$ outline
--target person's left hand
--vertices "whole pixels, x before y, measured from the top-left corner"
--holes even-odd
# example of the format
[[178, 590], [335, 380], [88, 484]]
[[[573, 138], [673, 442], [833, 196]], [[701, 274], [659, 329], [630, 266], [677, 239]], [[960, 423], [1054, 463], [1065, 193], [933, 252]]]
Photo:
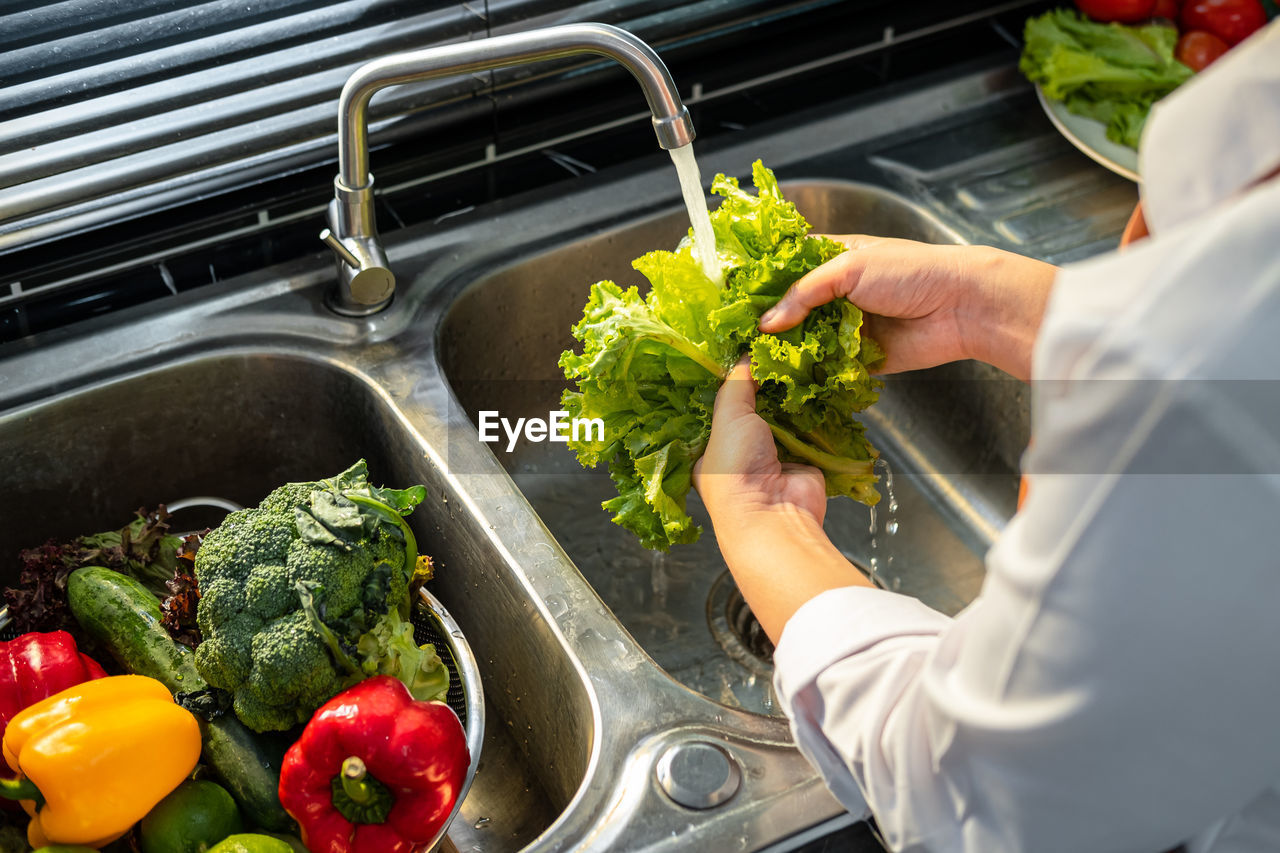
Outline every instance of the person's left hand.
[[755, 412], [756, 386], [750, 373], [749, 360], [745, 357], [732, 370], [716, 397], [711, 434], [706, 450], [694, 468], [693, 481], [710, 514], [720, 550], [750, 608], [774, 643], [778, 643], [787, 620], [806, 602], [827, 589], [870, 584], [829, 541], [822, 527], [828, 498], [822, 471], [804, 464], [781, 462], [769, 425]]
[[744, 356], [732, 370], [717, 394], [710, 439], [703, 455], [694, 467], [693, 481], [710, 514], [718, 535], [723, 543], [726, 535], [768, 518], [772, 522], [788, 518], [821, 528], [827, 503], [825, 481], [820, 469], [802, 464], [781, 462], [769, 426], [755, 411], [756, 385], [750, 373], [749, 359]]

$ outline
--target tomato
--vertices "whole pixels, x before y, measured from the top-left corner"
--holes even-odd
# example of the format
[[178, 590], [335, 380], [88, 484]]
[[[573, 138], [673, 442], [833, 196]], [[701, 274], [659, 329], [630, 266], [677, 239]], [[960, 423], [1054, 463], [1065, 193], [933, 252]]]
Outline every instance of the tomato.
[[1178, 20], [1180, 8], [1179, 0], [1156, 0], [1152, 11], [1151, 16], [1157, 18], [1163, 18], [1175, 22]]
[[1175, 59], [1197, 72], [1201, 71], [1229, 50], [1229, 45], [1217, 36], [1203, 31], [1188, 31], [1179, 38], [1175, 51]]
[[1082, 13], [1095, 20], [1105, 22], [1132, 22], [1144, 20], [1151, 17], [1157, 0], [1076, 0], [1076, 5]]
[[1266, 15], [1260, 0], [1190, 0], [1182, 9], [1180, 18], [1181, 28], [1184, 32], [1196, 30], [1205, 31], [1217, 36], [1229, 45], [1237, 44], [1266, 23]]

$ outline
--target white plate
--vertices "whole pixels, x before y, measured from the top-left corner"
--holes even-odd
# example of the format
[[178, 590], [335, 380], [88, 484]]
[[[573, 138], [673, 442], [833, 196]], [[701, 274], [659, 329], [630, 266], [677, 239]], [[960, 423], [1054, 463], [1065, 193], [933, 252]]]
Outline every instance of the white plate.
[[1135, 150], [1107, 140], [1104, 124], [1096, 120], [1070, 113], [1063, 102], [1048, 98], [1038, 85], [1036, 91], [1041, 105], [1056, 128], [1069, 141], [1090, 158], [1114, 172], [1135, 182], [1139, 181], [1138, 170], [1138, 155]]

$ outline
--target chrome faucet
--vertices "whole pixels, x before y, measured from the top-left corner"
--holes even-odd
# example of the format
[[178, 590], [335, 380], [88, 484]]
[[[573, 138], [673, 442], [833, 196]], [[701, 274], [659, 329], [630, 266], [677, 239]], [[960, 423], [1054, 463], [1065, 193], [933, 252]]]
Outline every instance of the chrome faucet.
[[339, 100], [339, 173], [335, 179], [335, 197], [328, 208], [328, 227], [319, 235], [336, 255], [339, 281], [331, 306], [340, 313], [352, 316], [366, 316], [386, 308], [394, 292], [395, 277], [376, 233], [372, 176], [368, 170], [367, 107], [372, 96], [383, 87], [447, 75], [468, 73], [585, 53], [607, 56], [627, 68], [641, 85], [653, 116], [652, 122], [662, 149], [680, 148], [694, 141], [693, 124], [665, 65], [651, 47], [627, 31], [605, 24], [587, 23], [547, 28], [464, 43], [395, 54], [367, 63], [355, 71], [344, 86]]

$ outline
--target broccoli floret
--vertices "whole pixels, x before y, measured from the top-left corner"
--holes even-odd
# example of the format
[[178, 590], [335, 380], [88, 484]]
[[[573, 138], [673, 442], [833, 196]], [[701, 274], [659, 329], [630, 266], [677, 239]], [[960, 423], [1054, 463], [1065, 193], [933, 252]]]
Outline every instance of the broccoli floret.
[[283, 564], [289, 545], [296, 536], [292, 515], [280, 512], [261, 512], [251, 508], [229, 514], [217, 529], [218, 535], [209, 534], [203, 541], [199, 550], [209, 550], [204, 562], [225, 566], [222, 577], [243, 580], [252, 567], [258, 565]]
[[248, 688], [235, 691], [232, 708], [239, 720], [248, 727], [260, 732], [287, 730], [298, 723], [298, 714], [295, 709], [288, 705], [263, 702]]
[[318, 482], [288, 484], [273, 491], [258, 507], [235, 512], [205, 538], [196, 556], [195, 571], [201, 594], [196, 617], [204, 638], [196, 653], [196, 666], [211, 685], [234, 692], [234, 710], [243, 723], [258, 731], [286, 729], [309, 719], [315, 709], [363, 675], [364, 660], [356, 650], [361, 636], [389, 615], [408, 613], [408, 586], [416, 562], [416, 541], [401, 518], [426, 496], [421, 486], [401, 491], [371, 487], [363, 460], [336, 477]]
[[245, 592], [243, 583], [239, 579], [213, 574], [207, 575], [208, 580], [202, 580], [197, 569], [197, 581], [202, 594], [197, 611], [197, 622], [203, 636], [207, 637], [213, 634], [227, 623], [241, 615], [245, 609]]
[[365, 579], [376, 564], [368, 544], [361, 548], [345, 551], [335, 547], [318, 545], [299, 539], [294, 542], [290, 550], [287, 563], [287, 578], [289, 593], [293, 597], [294, 609], [299, 605], [295, 588], [299, 581], [318, 584], [324, 588], [323, 602], [327, 616], [334, 617], [350, 614], [359, 602]]
[[297, 598], [293, 588], [289, 581], [289, 573], [285, 566], [279, 565], [254, 566], [250, 571], [244, 587], [244, 606], [246, 611], [264, 622], [276, 619], [297, 608]]
[[[273, 622], [253, 637], [252, 645], [253, 669], [247, 684], [247, 691], [262, 705], [292, 706], [296, 718], [288, 725], [309, 720], [312, 710], [344, 688], [347, 673], [336, 671], [326, 644], [309, 628], [307, 616], [300, 610]], [[253, 728], [255, 721], [245, 720]]]
[[305, 504], [309, 500], [311, 492], [317, 489], [320, 484], [307, 482], [286, 484], [274, 490], [261, 502], [258, 508], [259, 512], [269, 514], [282, 514], [292, 517], [295, 507]]
[[[412, 567], [408, 573], [398, 568], [398, 564], [394, 557], [389, 556], [377, 564], [374, 570], [365, 577], [361, 593], [361, 600], [366, 618], [370, 625], [379, 619], [388, 609], [380, 603], [390, 600], [407, 602], [412, 578]], [[408, 608], [401, 608], [399, 615], [407, 620], [409, 613]]]
[[212, 686], [231, 691], [235, 690], [249, 678], [252, 670], [251, 641], [259, 621], [242, 616], [227, 623], [227, 628], [214, 634], [204, 633], [202, 642], [196, 648], [195, 661], [197, 668], [208, 683]]

